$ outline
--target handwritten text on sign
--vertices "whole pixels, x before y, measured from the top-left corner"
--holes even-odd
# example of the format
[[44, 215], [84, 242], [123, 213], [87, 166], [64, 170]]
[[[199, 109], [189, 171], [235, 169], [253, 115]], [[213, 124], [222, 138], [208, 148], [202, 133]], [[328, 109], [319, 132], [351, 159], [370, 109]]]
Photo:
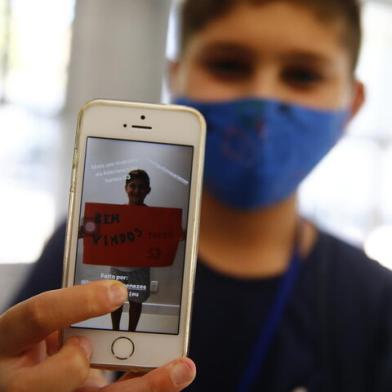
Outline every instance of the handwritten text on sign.
[[83, 229], [82, 227], [84, 249], [83, 260], [84, 264], [130, 267], [159, 267], [170, 266], [174, 261], [178, 245], [182, 235], [181, 219], [183, 210], [175, 208], [148, 207], [144, 206], [107, 204], [99, 203], [86, 203], [85, 207]]

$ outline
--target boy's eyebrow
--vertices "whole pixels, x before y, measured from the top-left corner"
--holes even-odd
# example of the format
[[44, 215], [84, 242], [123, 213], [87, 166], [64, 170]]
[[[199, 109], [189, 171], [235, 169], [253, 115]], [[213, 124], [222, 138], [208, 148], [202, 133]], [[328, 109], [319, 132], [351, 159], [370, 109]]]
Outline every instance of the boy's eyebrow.
[[256, 56], [256, 52], [253, 49], [240, 44], [228, 42], [223, 42], [219, 41], [217, 42], [209, 43], [205, 45], [202, 49], [202, 51], [208, 54], [210, 53], [215, 54], [236, 54], [246, 55], [250, 57]]
[[329, 57], [323, 54], [309, 51], [305, 51], [301, 50], [302, 51], [292, 51], [288, 53], [283, 53], [281, 57], [284, 60], [291, 62], [298, 62], [302, 63], [309, 64], [324, 66], [333, 66], [333, 61]]

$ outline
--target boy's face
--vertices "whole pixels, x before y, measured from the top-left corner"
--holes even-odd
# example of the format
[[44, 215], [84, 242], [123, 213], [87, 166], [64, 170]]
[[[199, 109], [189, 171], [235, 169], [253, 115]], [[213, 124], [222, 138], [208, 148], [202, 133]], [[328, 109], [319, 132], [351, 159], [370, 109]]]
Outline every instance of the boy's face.
[[198, 100], [227, 100], [244, 97], [271, 98], [319, 109], [349, 109], [354, 115], [363, 102], [363, 87], [352, 79], [350, 51], [344, 45], [341, 38], [344, 33], [342, 23], [325, 23], [320, 21], [311, 10], [282, 1], [258, 6], [245, 5], [236, 7], [230, 12], [207, 25], [204, 29], [191, 38], [179, 62], [173, 66], [172, 81], [173, 92], [177, 96], [185, 95], [190, 98]]
[[125, 190], [128, 196], [129, 202], [129, 204], [138, 205], [143, 205], [146, 197], [150, 191], [150, 187], [141, 179], [136, 178], [134, 179], [133, 179], [126, 185]]

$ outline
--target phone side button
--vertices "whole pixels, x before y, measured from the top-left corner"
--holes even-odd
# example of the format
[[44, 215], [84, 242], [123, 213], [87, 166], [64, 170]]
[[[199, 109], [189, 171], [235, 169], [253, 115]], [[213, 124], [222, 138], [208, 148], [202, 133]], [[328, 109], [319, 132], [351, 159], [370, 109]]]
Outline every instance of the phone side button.
[[118, 359], [121, 360], [125, 360], [132, 356], [134, 352], [134, 345], [132, 341], [128, 338], [124, 337], [119, 337], [114, 340], [111, 346], [111, 350], [113, 355]]

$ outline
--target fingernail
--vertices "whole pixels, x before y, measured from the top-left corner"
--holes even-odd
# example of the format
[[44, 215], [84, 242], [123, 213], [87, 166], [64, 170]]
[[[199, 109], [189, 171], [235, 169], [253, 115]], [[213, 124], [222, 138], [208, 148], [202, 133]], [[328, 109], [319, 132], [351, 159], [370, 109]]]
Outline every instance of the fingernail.
[[124, 303], [126, 299], [128, 294], [127, 289], [122, 283], [116, 282], [117, 283], [113, 283], [110, 287], [110, 299], [113, 305], [120, 305]]
[[186, 363], [182, 362], [180, 362], [175, 365], [174, 366], [171, 370], [170, 376], [172, 381], [175, 386], [180, 386], [189, 383], [193, 380], [195, 373], [194, 374], [194, 369]]
[[82, 337], [78, 337], [79, 342], [79, 345], [85, 353], [88, 359], [90, 359], [92, 354], [92, 346], [90, 342], [86, 338]]

